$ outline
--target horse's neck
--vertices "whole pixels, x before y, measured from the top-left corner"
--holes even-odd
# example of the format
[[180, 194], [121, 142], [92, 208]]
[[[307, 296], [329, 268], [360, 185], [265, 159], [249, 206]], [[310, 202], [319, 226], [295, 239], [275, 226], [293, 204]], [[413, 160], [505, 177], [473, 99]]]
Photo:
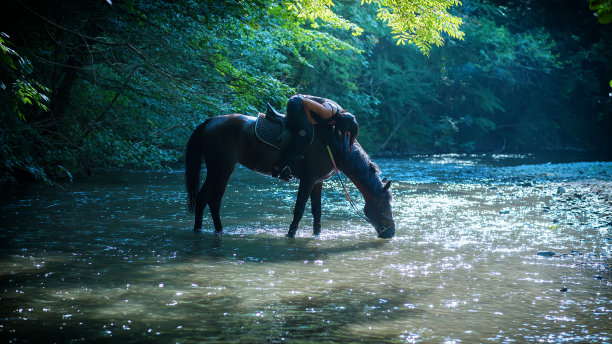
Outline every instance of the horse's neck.
[[363, 196], [366, 202], [376, 197], [376, 186], [381, 182], [376, 173], [376, 172], [371, 169], [371, 161], [365, 152], [358, 143], [355, 143], [351, 152], [345, 153], [349, 155], [341, 159], [338, 167], [352, 182], [357, 188]]

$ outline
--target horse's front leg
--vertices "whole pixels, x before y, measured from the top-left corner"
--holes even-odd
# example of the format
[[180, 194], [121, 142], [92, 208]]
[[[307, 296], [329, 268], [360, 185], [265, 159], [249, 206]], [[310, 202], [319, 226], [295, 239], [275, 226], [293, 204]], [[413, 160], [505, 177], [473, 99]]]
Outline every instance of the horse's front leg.
[[288, 232], [286, 236], [290, 238], [294, 238], [300, 221], [302, 219], [306, 204], [309, 196], [313, 188], [314, 182], [310, 181], [301, 180], [298, 191], [297, 198], [295, 205], [293, 214], [294, 214], [293, 220], [291, 224]]
[[310, 196], [311, 204], [311, 210], [313, 218], [313, 235], [318, 236], [321, 231], [321, 204], [322, 190], [323, 182], [319, 182], [314, 185], [311, 192]]

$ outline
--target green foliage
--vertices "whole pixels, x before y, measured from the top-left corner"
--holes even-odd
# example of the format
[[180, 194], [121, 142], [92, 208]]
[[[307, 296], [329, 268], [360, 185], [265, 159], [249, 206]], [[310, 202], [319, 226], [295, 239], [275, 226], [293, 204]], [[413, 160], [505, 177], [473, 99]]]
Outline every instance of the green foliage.
[[[126, 2], [40, 2], [26, 0], [5, 5], [3, 33], [0, 37], [0, 153], [2, 157], [0, 184], [17, 179], [53, 180], [80, 175], [98, 167], [161, 168], [181, 161], [185, 142], [193, 128], [208, 117], [235, 112], [254, 115], [269, 102], [282, 110], [290, 94], [301, 92], [332, 98], [356, 115], [361, 127], [359, 141], [369, 152], [383, 154], [512, 150], [608, 147], [611, 118], [608, 78], [603, 83], [601, 75], [610, 75], [610, 34], [594, 21], [589, 7], [564, 3], [548, 11], [543, 0], [530, 2], [485, 0], [468, 2], [433, 0], [392, 1], [366, 0], [362, 2], [322, 0], [192, 1], [176, 2], [135, 0]], [[561, 16], [557, 21], [548, 20], [550, 13]], [[444, 42], [444, 49], [432, 49]], [[590, 35], [581, 35], [576, 26]]]
[[595, 11], [597, 16], [598, 21], [602, 24], [608, 24], [612, 22], [612, 0], [591, 0], [589, 5], [591, 10]]
[[462, 19], [447, 13], [451, 7], [461, 5], [461, 2], [457, 0], [429, 0], [407, 1], [383, 0], [362, 0], [362, 3], [375, 3], [378, 7], [377, 14], [377, 18], [385, 23], [390, 27], [398, 45], [402, 45], [406, 43], [415, 44], [423, 54], [429, 55], [432, 45], [439, 46], [443, 45], [444, 41], [441, 34], [443, 32], [447, 34], [452, 38], [460, 40], [464, 38], [464, 34], [459, 28], [462, 23]]
[[[377, 19], [387, 24], [391, 31], [398, 45], [413, 44], [424, 54], [429, 55], [433, 45], [440, 46], [444, 43], [442, 32], [455, 39], [463, 39], [464, 34], [459, 29], [463, 19], [449, 14], [448, 10], [454, 6], [458, 6], [462, 3], [457, 0], [415, 0], [407, 1], [385, 0], [362, 0], [361, 4], [375, 4], [377, 8]], [[299, 19], [309, 20], [314, 28], [318, 28], [317, 19], [333, 28], [351, 31], [354, 36], [358, 36], [363, 33], [363, 29], [340, 16], [330, 9], [334, 4], [332, 0], [296, 0], [288, 3], [288, 8], [296, 13]]]
[[4, 94], [5, 91], [10, 95], [3, 100], [13, 103], [13, 110], [22, 120], [26, 120], [25, 114], [22, 110], [24, 106], [36, 106], [43, 111], [48, 111], [48, 105], [49, 99], [47, 95], [50, 90], [31, 77], [34, 71], [31, 63], [27, 58], [20, 55], [16, 50], [12, 48], [13, 44], [9, 40], [10, 37], [4, 32], [0, 32], [0, 68], [2, 68], [2, 74], [0, 80], [0, 88]]
[[17, 171], [24, 171], [30, 176], [37, 180], [50, 181], [37, 159], [36, 155], [28, 141], [34, 139], [44, 143], [46, 139], [40, 135], [39, 131], [24, 124], [24, 122], [32, 118], [31, 114], [48, 111], [48, 96], [49, 90], [34, 78], [35, 71], [30, 61], [19, 53], [7, 34], [0, 31], [0, 119], [2, 126], [0, 133], [0, 155], [4, 163], [0, 166], [0, 185], [14, 181]]
[[330, 9], [334, 4], [332, 0], [296, 0], [287, 3], [287, 8], [297, 14], [298, 18], [304, 21], [308, 20], [313, 28], [317, 28], [321, 25], [316, 22], [320, 19], [324, 24], [336, 29], [339, 29], [351, 31], [353, 35], [357, 36], [362, 35], [363, 29], [343, 18]]
[[[551, 149], [579, 146], [574, 140], [578, 137], [589, 137], [590, 142], [603, 142], [596, 138], [606, 134], [586, 130], [585, 126], [590, 120], [574, 120], [578, 113], [590, 113], [591, 104], [601, 104], [601, 109], [609, 106], [609, 99], [590, 100], [583, 96], [563, 97], [564, 84], [580, 87], [582, 91], [593, 95], [602, 91], [596, 79], [585, 80], [586, 72], [596, 66], [608, 66], [598, 58], [607, 54], [595, 51], [609, 49], [610, 45], [603, 43], [593, 45], [590, 54], [580, 48], [575, 55], [569, 54], [580, 41], [566, 41], [553, 38], [552, 31], [538, 25], [538, 13], [533, 14], [533, 23], [525, 21], [518, 25], [510, 16], [525, 18], [525, 13], [510, 13], [502, 7], [487, 3], [473, 2], [462, 8], [463, 28], [466, 34], [465, 41], [449, 41], [446, 48], [433, 51], [429, 59], [423, 60], [415, 54], [400, 47], [394, 48], [387, 39], [381, 40], [382, 49], [376, 49], [373, 58], [369, 60], [370, 73], [363, 75], [362, 83], [374, 84], [377, 98], [382, 100], [377, 108], [378, 118], [364, 124], [378, 128], [378, 138], [373, 140], [374, 147], [385, 144], [383, 153], [387, 152], [476, 151]], [[598, 117], [602, 128], [609, 128], [610, 118], [603, 113]], [[584, 61], [575, 59], [584, 55]]]

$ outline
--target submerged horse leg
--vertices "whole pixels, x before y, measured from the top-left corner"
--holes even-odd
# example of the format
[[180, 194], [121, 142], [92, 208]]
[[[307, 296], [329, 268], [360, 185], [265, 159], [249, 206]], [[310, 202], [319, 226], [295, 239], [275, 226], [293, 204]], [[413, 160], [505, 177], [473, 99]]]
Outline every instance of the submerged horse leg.
[[294, 238], [300, 221], [302, 219], [306, 204], [309, 196], [313, 188], [314, 183], [310, 181], [301, 180], [299, 186], [297, 198], [294, 209], [294, 216], [288, 232], [286, 236], [290, 238]]
[[198, 232], [202, 230], [203, 214], [209, 197], [212, 189], [212, 180], [208, 174], [203, 185], [198, 193], [196, 197], [195, 217], [194, 232]]
[[311, 205], [311, 210], [313, 218], [313, 235], [318, 236], [321, 231], [321, 204], [322, 190], [323, 182], [318, 182], [320, 183], [315, 184], [310, 195]]
[[220, 217], [220, 211], [222, 199], [224, 194], [230, 177], [236, 165], [234, 164], [225, 167], [225, 168], [215, 173], [216, 181], [213, 188], [209, 198], [208, 199], [208, 203], [216, 233], [217, 235], [222, 234], [223, 229]]

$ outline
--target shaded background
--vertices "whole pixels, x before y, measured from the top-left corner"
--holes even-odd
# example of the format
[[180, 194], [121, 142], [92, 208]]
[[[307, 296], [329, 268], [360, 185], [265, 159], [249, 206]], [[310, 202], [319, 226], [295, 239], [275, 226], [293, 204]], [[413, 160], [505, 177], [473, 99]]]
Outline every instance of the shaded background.
[[587, 1], [467, 1], [449, 11], [463, 19], [464, 40], [447, 37], [443, 47], [433, 47], [427, 57], [413, 45], [399, 45], [385, 24], [376, 20], [376, 6], [350, 1], [336, 1], [332, 11], [360, 26], [364, 32], [358, 36], [322, 21], [309, 22], [290, 10], [286, 1], [259, 0], [246, 2], [226, 1], [198, 1], [171, 3], [160, 1], [94, 1], [20, 1], [4, 4], [1, 13], [0, 108], [1, 184], [17, 180], [55, 180], [84, 174], [97, 167], [157, 167], [174, 164], [182, 159], [185, 142], [193, 128], [207, 117], [234, 112], [254, 114], [269, 102], [282, 109], [291, 93], [300, 92], [333, 98], [356, 115], [361, 125], [360, 142], [371, 155], [405, 155], [413, 153], [575, 151], [596, 152], [601, 160], [610, 158], [611, 106], [610, 25], [601, 24]]

